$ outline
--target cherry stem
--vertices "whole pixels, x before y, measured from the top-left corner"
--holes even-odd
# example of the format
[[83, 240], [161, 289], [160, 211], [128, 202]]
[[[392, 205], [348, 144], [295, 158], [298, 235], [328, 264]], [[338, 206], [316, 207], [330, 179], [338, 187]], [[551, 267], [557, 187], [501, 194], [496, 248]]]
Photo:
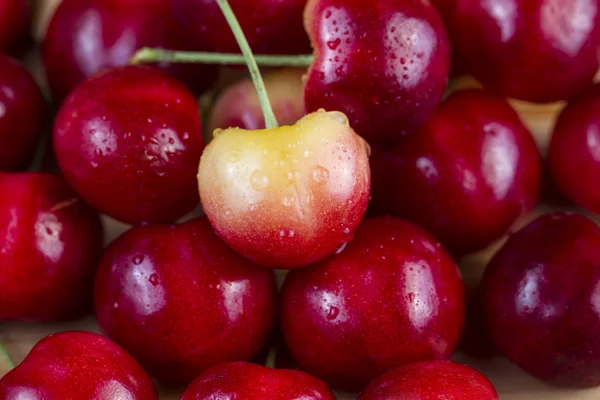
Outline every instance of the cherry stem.
[[256, 61], [249, 44], [237, 19], [227, 0], [216, 0], [229, 25], [233, 33], [245, 59], [253, 81], [257, 94], [259, 98], [264, 117], [266, 128], [271, 129], [279, 127], [269, 99], [265, 86]]
[[0, 359], [4, 362], [2, 363], [6, 364], [11, 370], [16, 367], [14, 362], [8, 353], [6, 349], [3, 344], [4, 343], [0, 343]]
[[[204, 52], [186, 51], [178, 51], [146, 47], [137, 51], [130, 60], [131, 64], [153, 63], [157, 62], [178, 63], [191, 63], [212, 64], [235, 65], [246, 65], [247, 63], [245, 56], [241, 54], [229, 53]], [[307, 55], [254, 55], [257, 65], [276, 67], [307, 67], [311, 65], [314, 57], [311, 53]]]
[[275, 348], [272, 348], [269, 352], [266, 360], [264, 365], [268, 368], [276, 368], [276, 352]]
[[36, 149], [35, 154], [29, 169], [32, 172], [40, 172], [42, 169], [43, 163], [46, 153], [47, 148], [50, 139], [49, 135], [45, 134], [40, 140]]

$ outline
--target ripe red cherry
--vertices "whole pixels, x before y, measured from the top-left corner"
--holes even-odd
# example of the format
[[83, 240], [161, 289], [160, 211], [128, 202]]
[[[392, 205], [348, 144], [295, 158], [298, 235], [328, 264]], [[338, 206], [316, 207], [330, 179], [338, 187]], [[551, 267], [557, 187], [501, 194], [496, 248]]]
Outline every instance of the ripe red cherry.
[[335, 400], [334, 396], [324, 382], [300, 371], [267, 368], [262, 366], [243, 362], [232, 362], [218, 365], [207, 370], [194, 380], [182, 396], [181, 400], [210, 400], [222, 397], [225, 392], [229, 397], [241, 400], [288, 400], [292, 399], [313, 400]]
[[171, 384], [187, 384], [207, 368], [225, 361], [244, 361], [252, 359], [260, 350], [268, 338], [273, 326], [276, 304], [276, 287], [273, 272], [259, 267], [235, 253], [216, 236], [207, 219], [203, 217], [178, 226], [150, 226], [133, 228], [120, 237], [107, 248], [100, 263], [95, 285], [95, 300], [96, 316], [103, 330], [113, 339], [129, 351], [154, 377]]
[[537, 202], [541, 181], [541, 166], [540, 155], [533, 137], [506, 101], [480, 90], [465, 90], [451, 95], [440, 107], [432, 119], [415, 134], [405, 138], [390, 151], [375, 150], [371, 159], [373, 182], [371, 207], [376, 214], [389, 214], [409, 219], [429, 230], [456, 256], [480, 250], [501, 237], [518, 218], [530, 210]]
[[454, 16], [445, 20], [453, 38], [453, 49], [469, 72], [490, 89], [505, 96], [536, 102], [550, 102], [568, 99], [590, 85], [600, 65], [597, 54], [600, 43], [600, 6], [597, 0], [454, 0]]
[[448, 359], [456, 348], [463, 330], [465, 311], [465, 289], [457, 267], [452, 259], [436, 240], [416, 225], [397, 219], [387, 217], [365, 220], [359, 228], [353, 241], [343, 250], [331, 258], [308, 268], [293, 271], [288, 275], [282, 288], [281, 309], [281, 328], [291, 353], [302, 368], [339, 389], [351, 391], [360, 390], [372, 379], [400, 365], [430, 359]]
[[36, 145], [43, 132], [44, 125], [46, 121], [47, 107], [43, 94], [30, 72], [23, 66], [9, 57], [0, 54], [0, 170], [11, 170], [24, 169], [31, 161], [36, 149]]
[[91, 310], [92, 298], [91, 293], [96, 266], [102, 250], [102, 228], [99, 217], [93, 209], [81, 201], [62, 179], [52, 175], [40, 173], [25, 173], [15, 174], [1, 173], [0, 178], [0, 286], [0, 320], [51, 321], [76, 318]]
[[549, 149], [548, 163], [553, 178], [560, 191], [577, 204], [596, 213], [600, 213], [600, 188], [597, 184], [600, 178], [600, 122], [600, 85], [594, 85], [572, 100], [559, 117], [556, 124]]
[[412, 131], [431, 116], [442, 97], [448, 80], [450, 57], [449, 45], [442, 21], [433, 6], [421, 0], [390, 1], [378, 0], [367, 2], [360, 0], [310, 0], [305, 11], [306, 27], [315, 50], [315, 60], [309, 70], [305, 94], [306, 107], [308, 111], [314, 111], [321, 108], [340, 111], [348, 115], [352, 127], [369, 142], [396, 141], [402, 134]]
[[497, 400], [498, 396], [495, 389], [489, 380], [478, 371], [467, 366], [448, 361], [426, 361], [400, 367], [372, 381], [366, 389], [359, 395], [358, 400], [385, 400], [389, 399], [416, 400]]
[[600, 384], [600, 270], [598, 263], [600, 256], [600, 229], [590, 220], [580, 215], [563, 213], [542, 216], [514, 235], [495, 256], [487, 268], [482, 285], [486, 322], [493, 340], [500, 353], [532, 375], [550, 384], [568, 387], [592, 387]]
[[77, 87], [63, 104], [54, 124], [54, 146], [58, 163], [67, 180], [84, 199], [100, 211], [122, 221], [131, 223], [148, 222], [170, 222], [186, 214], [197, 206], [199, 199], [196, 183], [197, 168], [204, 145], [202, 140], [200, 119], [196, 99], [183, 85], [160, 71], [149, 67], [130, 66], [107, 71], [94, 77]]
[[32, 399], [57, 400], [72, 399], [105, 400], [109, 399], [158, 400], [156, 389], [151, 379], [133, 358], [119, 346], [107, 339], [95, 333], [71, 331], [48, 336], [36, 344], [24, 361], [0, 380], [0, 398], [7, 400]]
[[[177, 24], [172, 14], [167, 0], [61, 0], [49, 24], [43, 43], [43, 59], [49, 84], [55, 101], [61, 102], [78, 83], [106, 68], [124, 66], [137, 50], [144, 46], [188, 50], [188, 37]], [[163, 64], [161, 66], [189, 85], [192, 90], [199, 91], [209, 88], [214, 79], [216, 70], [214, 67], [186, 64], [173, 65]]]
[[0, 52], [4, 53], [8, 52], [13, 53], [23, 49], [19, 48], [29, 40], [30, 16], [30, 0], [2, 0], [0, 3]]

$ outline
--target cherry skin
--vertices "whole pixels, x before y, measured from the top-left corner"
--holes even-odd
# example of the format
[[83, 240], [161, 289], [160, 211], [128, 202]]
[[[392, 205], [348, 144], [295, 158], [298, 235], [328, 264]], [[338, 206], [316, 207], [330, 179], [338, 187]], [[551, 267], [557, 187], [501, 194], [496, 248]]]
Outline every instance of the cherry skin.
[[600, 229], [592, 221], [581, 215], [564, 213], [543, 215], [512, 236], [491, 261], [486, 271], [482, 285], [486, 324], [493, 340], [500, 353], [532, 375], [552, 385], [568, 387], [592, 387], [600, 384], [600, 302], [598, 295], [600, 284], [600, 269], [597, 264], [600, 257]]
[[274, 323], [276, 303], [276, 286], [273, 272], [259, 267], [233, 252], [215, 234], [206, 218], [202, 217], [177, 226], [155, 226], [137, 227], [125, 233], [107, 248], [99, 266], [95, 284], [95, 302], [96, 316], [101, 327], [109, 336], [126, 349], [156, 378], [169, 384], [187, 384], [207, 368], [225, 361], [247, 361], [256, 356], [268, 338]]
[[209, 400], [220, 398], [226, 393], [229, 398], [234, 398], [238, 400], [288, 400], [292, 399], [313, 400], [336, 400], [326, 384], [318, 379], [299, 371], [267, 368], [262, 366], [243, 362], [233, 362], [218, 365], [207, 370], [194, 380], [182, 396], [181, 400]]
[[31, 9], [30, 4], [30, 0], [0, 0], [0, 52], [5, 53], [11, 53], [20, 52], [23, 45], [28, 42], [30, 25], [31, 21], [30, 15]]
[[196, 99], [183, 85], [160, 71], [149, 67], [129, 66], [106, 71], [94, 77], [77, 87], [63, 104], [54, 124], [54, 147], [58, 163], [67, 180], [83, 198], [101, 212], [128, 223], [153, 222], [170, 222], [185, 215], [196, 207], [199, 201], [196, 185], [196, 172], [204, 145], [201, 132], [201, 126]]
[[283, 285], [281, 297], [281, 328], [291, 353], [302, 368], [337, 388], [348, 391], [359, 391], [372, 379], [398, 366], [424, 360], [449, 358], [457, 347], [463, 330], [465, 314], [465, 289], [456, 264], [436, 240], [422, 229], [408, 222], [389, 217], [366, 219], [357, 231], [354, 239], [341, 252], [322, 262], [307, 268], [290, 272]]
[[445, 19], [453, 40], [453, 49], [469, 72], [488, 88], [504, 96], [535, 102], [551, 102], [568, 99], [593, 83], [594, 77], [600, 66], [596, 51], [600, 45], [600, 6], [597, 0], [454, 0], [453, 16]]
[[[44, 38], [42, 51], [44, 64], [49, 84], [55, 101], [60, 103], [77, 84], [106, 68], [124, 66], [137, 50], [145, 46], [183, 50], [189, 50], [187, 34], [181, 30], [171, 12], [168, 0], [62, 0], [53, 15]], [[184, 64], [161, 64], [161, 66], [186, 83], [193, 90], [199, 92], [210, 87], [216, 75], [216, 69], [211, 66]]]
[[77, 399], [99, 400], [116, 399], [147, 400], [158, 400], [156, 389], [150, 377], [130, 355], [120, 347], [102, 336], [90, 332], [69, 331], [48, 336], [36, 344], [24, 361], [0, 380], [0, 397], [4, 400], [35, 399], [54, 400]]
[[315, 59], [309, 70], [305, 94], [306, 107], [309, 112], [322, 108], [328, 110], [338, 110], [348, 115], [352, 127], [370, 143], [395, 141], [405, 133], [411, 132], [433, 114], [445, 90], [449, 75], [450, 49], [442, 21], [433, 6], [421, 0], [408, 0], [397, 2], [378, 0], [367, 2], [359, 0], [310, 0], [305, 11], [306, 28], [315, 49]]
[[0, 171], [9, 171], [23, 169], [29, 165], [34, 155], [37, 143], [42, 135], [47, 113], [47, 106], [42, 92], [30, 72], [23, 66], [11, 58], [0, 54]]
[[549, 149], [548, 162], [552, 177], [560, 191], [577, 204], [595, 213], [600, 213], [600, 188], [596, 185], [600, 177], [600, 160], [597, 155], [600, 150], [600, 133], [598, 129], [600, 122], [600, 84], [591, 87], [572, 100], [560, 115], [555, 126]]
[[60, 177], [42, 173], [0, 173], [0, 284], [4, 288], [0, 292], [0, 320], [39, 321], [43, 322], [70, 319], [79, 317], [92, 310], [92, 289], [95, 270], [102, 251], [102, 228], [99, 217], [93, 209], [81, 201]]
[[455, 255], [461, 255], [482, 249], [501, 237], [517, 219], [532, 209], [537, 202], [541, 183], [541, 158], [533, 137], [506, 101], [480, 90], [473, 89], [457, 92], [444, 101], [431, 120], [414, 135], [404, 138], [390, 151], [375, 150], [372, 157], [373, 185], [371, 206], [375, 214], [388, 214], [409, 219], [430, 231]]
[[497, 400], [498, 396], [495, 389], [489, 380], [478, 371], [467, 366], [448, 361], [426, 361], [400, 367], [372, 381], [366, 389], [359, 395], [358, 400], [392, 400], [396, 399], [409, 400]]

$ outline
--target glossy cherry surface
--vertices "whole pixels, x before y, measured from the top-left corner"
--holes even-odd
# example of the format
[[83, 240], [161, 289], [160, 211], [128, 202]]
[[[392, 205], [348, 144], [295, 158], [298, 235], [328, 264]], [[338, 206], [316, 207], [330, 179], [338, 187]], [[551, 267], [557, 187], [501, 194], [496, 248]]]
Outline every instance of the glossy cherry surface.
[[352, 127], [370, 143], [396, 140], [405, 133], [412, 131], [432, 115], [442, 97], [448, 80], [450, 57], [449, 45], [442, 21], [433, 6], [420, 0], [408, 0], [397, 2], [378, 0], [367, 2], [359, 0], [310, 0], [305, 11], [306, 28], [315, 49], [315, 60], [309, 70], [305, 94], [306, 109], [312, 111], [323, 108], [329, 111], [340, 111], [348, 115]]
[[426, 361], [399, 367], [372, 381], [366, 389], [359, 395], [358, 400], [391, 400], [395, 399], [408, 400], [497, 400], [498, 396], [495, 389], [489, 380], [478, 371], [468, 366], [448, 361]]
[[550, 102], [568, 99], [590, 85], [600, 66], [596, 51], [600, 45], [600, 3], [596, 0], [454, 0], [454, 16], [445, 19], [454, 43], [453, 49], [467, 70], [488, 88], [505, 96], [536, 102]]
[[316, 378], [299, 371], [267, 368], [263, 366], [242, 362], [220, 364], [207, 370], [194, 380], [183, 395], [181, 400], [208, 400], [219, 399], [225, 396], [239, 400], [288, 400], [292, 399], [313, 400], [335, 400], [335, 397], [325, 383]]
[[394, 218], [386, 217], [365, 220], [359, 228], [353, 241], [337, 254], [329, 259], [310, 267], [290, 272], [283, 286], [281, 304], [281, 328], [291, 353], [302, 368], [337, 388], [350, 391], [360, 390], [372, 379], [400, 365], [430, 359], [448, 359], [456, 348], [463, 330], [465, 311], [465, 289], [456, 264], [436, 240], [416, 225]]
[[553, 180], [560, 191], [577, 204], [596, 213], [600, 213], [600, 189], [597, 184], [600, 177], [600, 84], [591, 87], [572, 100], [560, 115], [555, 126], [549, 150], [548, 162]]
[[506, 101], [480, 90], [465, 90], [454, 94], [444, 101], [431, 120], [415, 134], [405, 138], [389, 151], [374, 150], [371, 162], [373, 181], [371, 207], [376, 214], [389, 214], [410, 219], [430, 231], [456, 256], [480, 250], [501, 237], [518, 218], [532, 209], [538, 199], [541, 177], [540, 155], [533, 137]]
[[550, 384], [568, 387], [591, 387], [600, 385], [600, 299], [598, 295], [600, 284], [600, 229], [592, 221], [581, 215], [564, 213], [556, 213], [542, 216], [511, 237], [490, 263], [486, 271], [482, 287], [486, 322], [493, 340], [500, 353], [532, 375]]
[[62, 105], [54, 124], [54, 147], [59, 165], [67, 180], [84, 199], [100, 211], [122, 221], [131, 223], [148, 222], [170, 222], [192, 211], [199, 202], [196, 181], [197, 168], [204, 145], [201, 133], [201, 124], [196, 99], [182, 84], [158, 70], [149, 67], [129, 66], [111, 70], [98, 75], [79, 86]]
[[[76, 85], [91, 76], [107, 68], [124, 66], [137, 50], [144, 46], [183, 50], [189, 49], [187, 33], [183, 32], [174, 18], [167, 0], [62, 0], [52, 17], [43, 42], [43, 59], [49, 84], [55, 101], [61, 102]], [[214, 80], [217, 69], [197, 64], [181, 64], [175, 65], [161, 64], [161, 66], [186, 83], [195, 91], [200, 91], [210, 87]]]
[[99, 217], [93, 209], [81, 201], [62, 179], [52, 175], [40, 173], [21, 173], [17, 174], [1, 173], [0, 178], [0, 284], [3, 288], [0, 292], [0, 320], [51, 321], [76, 318], [92, 310], [92, 288], [95, 271], [102, 249], [102, 228]]
[[103, 330], [112, 338], [128, 350], [154, 377], [171, 384], [187, 384], [207, 368], [225, 361], [248, 361], [259, 352], [269, 336], [274, 322], [276, 303], [276, 287], [273, 273], [257, 266], [233, 252], [214, 233], [207, 219], [203, 217], [177, 226], [151, 226], [134, 228], [120, 237], [107, 248], [100, 264], [95, 285], [95, 300], [96, 316]]
[[29, 40], [29, 30], [31, 21], [30, 14], [31, 10], [30, 3], [31, 0], [0, 0], [0, 52], [4, 53], [8, 52], [10, 53], [19, 52], [23, 49], [19, 48]]
[[23, 169], [27, 167], [34, 155], [37, 143], [42, 135], [47, 113], [47, 106], [42, 92], [30, 72], [18, 62], [7, 56], [0, 54], [0, 171]]
[[48, 336], [37, 343], [22, 363], [3, 377], [0, 381], [0, 397], [4, 400], [38, 399], [51, 400], [73, 400], [77, 399], [96, 400], [121, 399], [136, 400], [158, 400], [155, 386], [149, 376], [127, 352], [111, 341], [97, 334], [87, 332], [69, 331]]

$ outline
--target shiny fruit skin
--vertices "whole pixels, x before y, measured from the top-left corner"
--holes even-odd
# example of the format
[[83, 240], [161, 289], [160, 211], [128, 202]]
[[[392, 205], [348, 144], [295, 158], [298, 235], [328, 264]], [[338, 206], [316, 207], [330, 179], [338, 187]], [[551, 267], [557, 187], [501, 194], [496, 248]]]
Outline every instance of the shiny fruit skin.
[[583, 92], [571, 101], [559, 116], [552, 137], [548, 157], [549, 168], [554, 182], [560, 191], [577, 204], [595, 213], [600, 213], [600, 189], [597, 184], [600, 179], [600, 132], [598, 128], [600, 124], [600, 85], [596, 84]]
[[140, 400], [158, 400], [156, 389], [150, 377], [126, 351], [108, 339], [90, 332], [69, 331], [48, 336], [36, 344], [24, 361], [6, 375], [0, 381], [0, 397], [4, 400], [34, 399], [55, 400], [112, 400], [117, 399]]
[[405, 138], [389, 151], [374, 150], [371, 158], [373, 181], [371, 209], [376, 214], [388, 214], [408, 219], [424, 227], [441, 241], [452, 254], [459, 256], [482, 249], [503, 236], [514, 222], [533, 208], [538, 200], [541, 183], [541, 157], [533, 137], [507, 102], [484, 91], [474, 89], [457, 92], [444, 101], [432, 119], [415, 134]]
[[406, 365], [393, 370], [371, 382], [367, 388], [359, 395], [358, 400], [492, 400], [499, 400], [495, 389], [489, 380], [478, 371], [470, 367], [449, 361], [425, 361], [419, 363]]
[[527, 372], [549, 384], [566, 387], [592, 387], [600, 384], [600, 302], [598, 295], [600, 284], [600, 229], [592, 221], [581, 215], [565, 213], [556, 213], [542, 216], [512, 236], [491, 261], [486, 271], [482, 285], [484, 312], [489, 332], [499, 352]]
[[95, 302], [96, 316], [101, 327], [110, 337], [125, 348], [156, 378], [169, 384], [187, 384], [207, 368], [225, 361], [247, 361], [256, 356], [268, 338], [274, 323], [276, 304], [276, 286], [273, 272], [259, 267], [233, 252], [215, 234], [206, 218], [202, 217], [177, 226], [155, 226], [137, 227], [125, 233], [107, 248], [99, 266], [95, 284]]
[[455, 0], [454, 17], [445, 19], [454, 41], [454, 50], [469, 73], [482, 82], [484, 86], [504, 96], [535, 102], [543, 103], [569, 99], [591, 84], [600, 66], [597, 53], [600, 43], [600, 3], [596, 0]]
[[22, 65], [8, 56], [0, 54], [0, 171], [12, 171], [26, 168], [33, 158], [37, 143], [42, 136], [47, 114], [47, 106], [42, 92], [30, 72]]
[[336, 400], [326, 384], [318, 379], [299, 371], [284, 369], [275, 369], [244, 362], [231, 362], [217, 365], [207, 370], [192, 382], [183, 395], [181, 400], [210, 400], [223, 398], [224, 394], [237, 400], [288, 400], [292, 399], [311, 400]]
[[199, 160], [204, 146], [201, 131], [201, 124], [196, 99], [182, 84], [158, 70], [149, 67], [129, 66], [106, 71], [79, 85], [62, 105], [54, 125], [54, 147], [59, 165], [67, 180], [83, 198], [101, 212], [128, 223], [148, 222], [153, 223], [170, 222], [183, 216], [194, 209], [199, 201], [195, 177]]
[[77, 318], [92, 310], [92, 298], [91, 294], [96, 267], [102, 251], [102, 225], [96, 212], [76, 196], [61, 178], [43, 173], [0, 173], [0, 284], [3, 288], [0, 292], [0, 321], [12, 320], [46, 322]]
[[251, 131], [230, 128], [217, 135], [207, 147], [201, 159], [198, 177], [200, 195], [203, 209], [219, 236], [238, 253], [266, 267], [289, 269], [304, 267], [331, 255], [341, 246], [352, 239], [356, 227], [360, 224], [368, 203], [370, 187], [370, 171], [368, 163], [368, 145], [348, 125], [346, 117], [342, 113], [320, 111], [306, 116], [294, 125], [274, 129]]
[[416, 225], [390, 217], [366, 219], [357, 231], [354, 240], [343, 250], [331, 258], [307, 268], [290, 272], [285, 281], [281, 296], [281, 328], [292, 355], [303, 369], [341, 390], [350, 391], [360, 390], [372, 379], [398, 366], [424, 360], [449, 358], [457, 347], [464, 327], [465, 309], [465, 288], [456, 264], [435, 239]]
[[399, 1], [377, 0], [367, 2], [360, 0], [309, 0], [305, 13], [305, 24], [315, 50], [315, 59], [309, 70], [305, 94], [306, 109], [310, 112], [322, 108], [328, 111], [341, 111], [349, 117], [351, 126], [370, 143], [393, 142], [406, 133], [412, 132], [432, 115], [443, 95], [448, 80], [450, 59], [450, 48], [443, 24], [436, 10], [429, 4], [420, 0], [405, 0]]
[[30, 0], [2, 0], [0, 3], [0, 50], [3, 54], [10, 53], [19, 53], [24, 49], [20, 48], [29, 41], [29, 31], [31, 22], [30, 13], [31, 11]]

